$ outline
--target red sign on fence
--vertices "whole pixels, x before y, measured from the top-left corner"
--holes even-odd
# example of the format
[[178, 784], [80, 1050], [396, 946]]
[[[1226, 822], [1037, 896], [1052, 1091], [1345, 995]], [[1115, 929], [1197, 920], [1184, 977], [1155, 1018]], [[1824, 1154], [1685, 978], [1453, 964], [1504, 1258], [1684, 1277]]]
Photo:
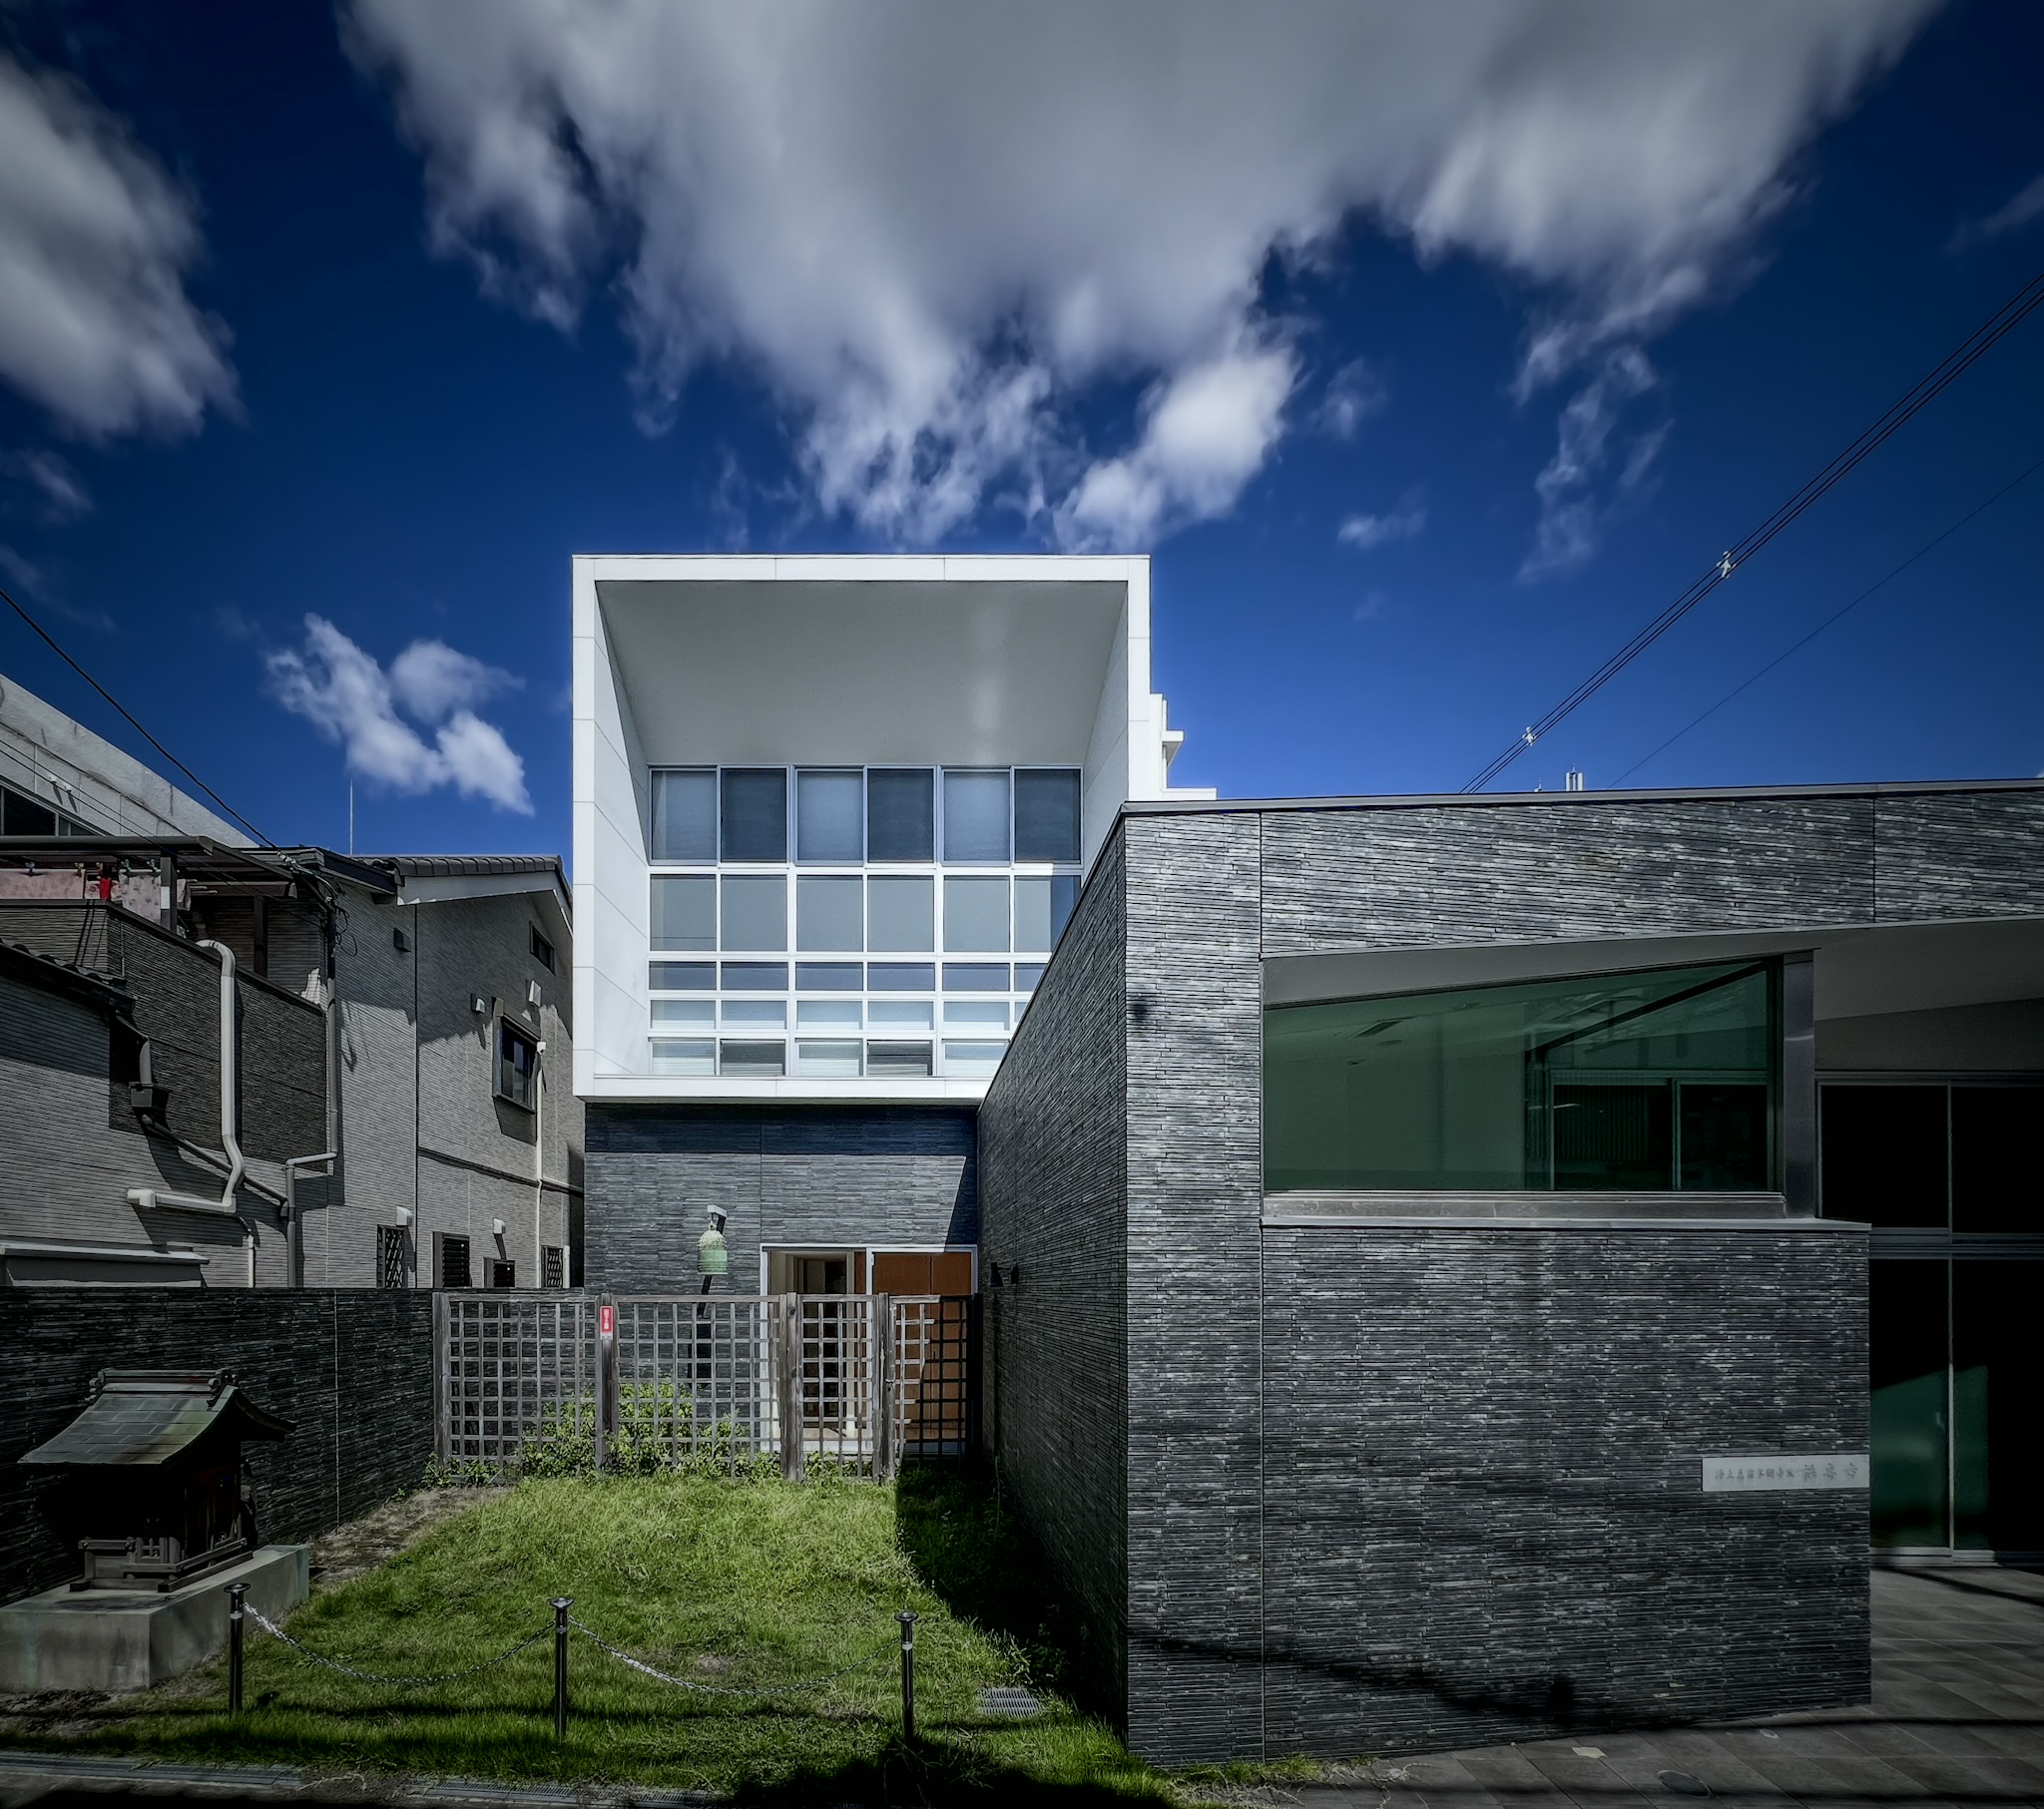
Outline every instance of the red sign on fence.
[[615, 1334], [615, 1306], [607, 1303], [599, 1307], [599, 1335], [604, 1338], [612, 1338]]

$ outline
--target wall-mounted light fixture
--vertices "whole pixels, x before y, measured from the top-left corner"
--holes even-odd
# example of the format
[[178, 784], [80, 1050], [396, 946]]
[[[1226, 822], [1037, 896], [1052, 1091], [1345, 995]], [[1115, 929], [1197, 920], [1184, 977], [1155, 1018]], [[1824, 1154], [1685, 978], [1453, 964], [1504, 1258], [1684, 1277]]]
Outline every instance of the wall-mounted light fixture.
[[500, 1240], [504, 1237], [506, 1229], [506, 1221], [500, 1217], [494, 1217], [491, 1222], [492, 1234]]
[[483, 996], [479, 994], [472, 994], [470, 1003], [472, 1013], [479, 1016], [487, 1014], [489, 1009], [489, 1001]]

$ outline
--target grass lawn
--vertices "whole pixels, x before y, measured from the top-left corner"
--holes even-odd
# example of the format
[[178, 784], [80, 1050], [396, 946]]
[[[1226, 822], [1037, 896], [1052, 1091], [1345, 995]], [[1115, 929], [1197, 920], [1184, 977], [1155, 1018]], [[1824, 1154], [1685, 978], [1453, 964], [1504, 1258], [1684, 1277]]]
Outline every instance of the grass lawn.
[[[717, 1686], [765, 1686], [818, 1676], [885, 1646], [876, 1661], [813, 1690], [763, 1699], [690, 1694], [634, 1672], [578, 1636], [572, 1641], [569, 1738], [557, 1744], [552, 1728], [552, 1636], [476, 1677], [422, 1688], [358, 1681], [312, 1665], [250, 1623], [245, 1716], [228, 1718], [224, 1659], [148, 1694], [118, 1699], [68, 1720], [66, 1745], [187, 1759], [285, 1763], [321, 1770], [647, 1783], [790, 1800], [908, 1802], [981, 1794], [1185, 1800], [1185, 1791], [1128, 1754], [1109, 1727], [1076, 1711], [1064, 1695], [1068, 1626], [983, 1481], [926, 1470], [895, 1484], [735, 1482], [677, 1476], [527, 1481], [436, 1527], [388, 1562], [319, 1596], [290, 1616], [289, 1632], [314, 1651], [373, 1672], [415, 1675], [458, 1669], [552, 1622], [549, 1596], [573, 1595], [575, 1615], [612, 1643], [667, 1671]], [[917, 1741], [901, 1742], [897, 1610], [916, 1610]], [[979, 1692], [1001, 1683], [1029, 1686], [1047, 1712], [1025, 1723], [982, 1713]]]

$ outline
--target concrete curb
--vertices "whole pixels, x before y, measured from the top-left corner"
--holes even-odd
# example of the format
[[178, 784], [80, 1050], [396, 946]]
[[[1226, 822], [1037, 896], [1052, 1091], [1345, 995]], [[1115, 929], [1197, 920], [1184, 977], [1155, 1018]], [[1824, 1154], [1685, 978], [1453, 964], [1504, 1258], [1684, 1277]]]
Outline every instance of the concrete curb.
[[0, 1751], [0, 1805], [22, 1805], [55, 1791], [221, 1798], [273, 1802], [296, 1801], [366, 1803], [451, 1809], [458, 1805], [508, 1809], [692, 1809], [729, 1800], [709, 1792], [636, 1789], [626, 1786], [517, 1785], [484, 1780], [354, 1772], [324, 1773], [283, 1766], [227, 1764], [208, 1766], [118, 1757], [14, 1749]]

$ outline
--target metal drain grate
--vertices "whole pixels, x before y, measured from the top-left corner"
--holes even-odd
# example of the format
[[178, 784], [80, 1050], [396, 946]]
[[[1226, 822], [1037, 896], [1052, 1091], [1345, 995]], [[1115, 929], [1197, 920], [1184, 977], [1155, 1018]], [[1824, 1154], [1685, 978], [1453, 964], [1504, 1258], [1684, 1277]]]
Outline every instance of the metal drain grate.
[[1042, 1703], [1029, 1692], [1018, 1687], [1003, 1686], [988, 1688], [982, 1691], [979, 1698], [981, 1712], [988, 1715], [1019, 1720], [1032, 1718], [1042, 1712]]

